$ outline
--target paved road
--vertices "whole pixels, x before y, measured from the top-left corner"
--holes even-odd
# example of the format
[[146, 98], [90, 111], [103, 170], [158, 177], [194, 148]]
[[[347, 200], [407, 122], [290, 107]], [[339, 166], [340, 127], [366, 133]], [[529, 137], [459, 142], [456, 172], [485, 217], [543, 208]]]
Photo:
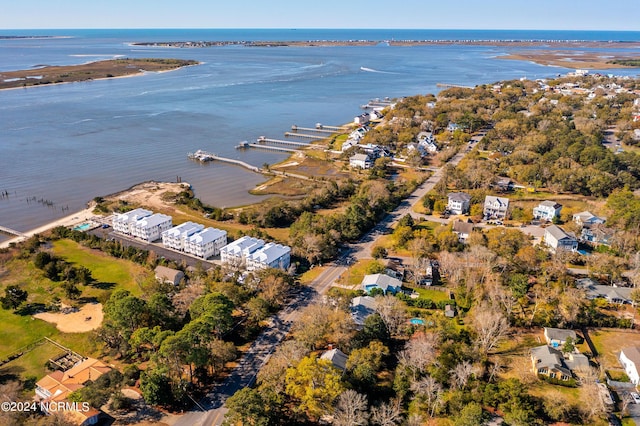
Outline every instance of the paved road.
[[[343, 250], [339, 258], [319, 275], [308, 288], [295, 297], [292, 302], [271, 319], [271, 323], [258, 337], [241, 359], [238, 366], [225, 381], [214, 388], [200, 403], [206, 411], [191, 411], [176, 419], [174, 426], [198, 426], [221, 425], [227, 410], [224, 406], [226, 399], [240, 389], [252, 384], [259, 370], [267, 361], [272, 352], [288, 333], [293, 323], [298, 320], [302, 308], [321, 297], [347, 268], [354, 260], [370, 257], [371, 248], [378, 237], [386, 233], [390, 227], [406, 214], [410, 214], [414, 205], [420, 202], [421, 198], [439, 182], [445, 167], [441, 167], [394, 210], [390, 213], [358, 242]], [[447, 164], [457, 165], [468, 151], [472, 149], [483, 136], [475, 136], [469, 145], [469, 149], [454, 156]]]

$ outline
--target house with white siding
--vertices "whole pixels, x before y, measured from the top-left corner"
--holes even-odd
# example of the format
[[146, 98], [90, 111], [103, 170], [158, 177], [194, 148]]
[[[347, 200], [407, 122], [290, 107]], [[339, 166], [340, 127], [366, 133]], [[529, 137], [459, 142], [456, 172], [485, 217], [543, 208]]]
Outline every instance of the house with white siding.
[[112, 226], [115, 231], [120, 233], [127, 234], [131, 234], [131, 226], [139, 219], [149, 216], [153, 214], [151, 211], [140, 208], [123, 213], [115, 213], [112, 220]]
[[162, 233], [162, 242], [164, 247], [182, 251], [185, 250], [186, 240], [192, 235], [204, 229], [204, 225], [195, 223], [188, 221], [172, 228]]
[[461, 192], [456, 192], [448, 194], [448, 199], [447, 210], [452, 214], [456, 215], [460, 215], [468, 213], [470, 208], [471, 195]]
[[635, 346], [633, 347], [627, 347], [622, 349], [619, 356], [619, 360], [631, 382], [636, 385], [640, 384], [640, 347]]
[[270, 242], [247, 256], [246, 261], [246, 266], [248, 271], [252, 271], [257, 269], [276, 268], [281, 269], [286, 271], [289, 267], [290, 263], [290, 258], [291, 248], [287, 246], [282, 245]]
[[370, 158], [369, 155], [365, 154], [354, 154], [350, 159], [350, 166], [353, 168], [367, 169], [371, 167], [373, 163]]
[[163, 232], [169, 230], [172, 226], [172, 217], [160, 213], [156, 213], [137, 220], [131, 224], [131, 235], [150, 242], [160, 239]]
[[220, 252], [221, 262], [224, 264], [231, 265], [237, 267], [243, 266], [246, 262], [247, 257], [259, 249], [264, 246], [265, 242], [263, 240], [247, 236], [244, 236], [221, 248]]
[[584, 211], [573, 215], [573, 221], [577, 223], [578, 225], [583, 226], [588, 226], [598, 224], [602, 224], [606, 222], [606, 219], [601, 217], [596, 216], [588, 211]]
[[483, 214], [485, 219], [498, 219], [502, 220], [506, 218], [507, 212], [509, 205], [509, 200], [508, 198], [493, 196], [486, 196], [484, 205]]
[[545, 227], [544, 240], [545, 244], [555, 252], [562, 250], [565, 251], [576, 251], [578, 247], [578, 242], [575, 236], [566, 232], [556, 225], [552, 225], [546, 228]]
[[559, 217], [562, 209], [562, 205], [556, 202], [545, 200], [547, 201], [542, 201], [539, 205], [533, 208], [533, 215], [535, 219], [540, 219], [548, 221], [553, 221], [554, 218]]
[[198, 257], [205, 259], [218, 255], [223, 247], [227, 245], [227, 231], [209, 227], [193, 234], [187, 238], [184, 251]]

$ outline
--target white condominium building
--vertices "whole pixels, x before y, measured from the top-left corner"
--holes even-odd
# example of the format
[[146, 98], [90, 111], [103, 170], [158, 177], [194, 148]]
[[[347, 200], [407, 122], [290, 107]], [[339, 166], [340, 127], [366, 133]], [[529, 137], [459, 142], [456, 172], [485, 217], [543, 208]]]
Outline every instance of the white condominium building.
[[172, 226], [172, 218], [173, 217], [159, 213], [144, 217], [134, 222], [131, 227], [131, 235], [150, 242], [160, 239], [163, 232], [171, 228]]
[[195, 233], [187, 238], [184, 248], [185, 252], [190, 253], [198, 257], [205, 259], [219, 254], [221, 249], [227, 244], [227, 232], [215, 228], [209, 227], [196, 233]]
[[151, 211], [140, 208], [123, 213], [115, 213], [113, 217], [112, 222], [113, 229], [117, 232], [125, 234], [132, 234], [132, 224], [136, 222], [139, 219], [149, 216], [153, 214]]
[[204, 225], [195, 223], [188, 221], [163, 232], [162, 233], [162, 242], [165, 247], [177, 250], [186, 250], [187, 238], [204, 229]]
[[276, 268], [287, 270], [290, 264], [290, 257], [291, 247], [273, 243], [268, 243], [249, 255], [246, 259], [247, 270], [252, 271], [257, 269]]
[[245, 263], [248, 256], [265, 245], [263, 240], [247, 236], [244, 236], [221, 248], [220, 253], [222, 263], [230, 264], [236, 266], [240, 266]]

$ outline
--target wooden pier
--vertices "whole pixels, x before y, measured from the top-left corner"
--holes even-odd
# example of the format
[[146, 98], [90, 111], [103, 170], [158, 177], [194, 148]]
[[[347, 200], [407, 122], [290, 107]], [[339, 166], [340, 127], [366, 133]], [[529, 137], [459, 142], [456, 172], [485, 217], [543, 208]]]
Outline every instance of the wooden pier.
[[284, 133], [285, 137], [293, 137], [306, 138], [318, 140], [327, 138], [323, 135], [316, 135], [306, 134], [294, 132], [286, 132]]
[[[202, 162], [217, 161], [223, 162], [240, 166], [257, 173], [261, 173], [261, 169], [255, 166], [249, 164], [240, 160], [223, 157], [202, 150], [198, 150], [194, 153], [189, 153], [188, 158]], [[248, 144], [251, 146], [252, 144]]]
[[2, 226], [0, 226], [0, 233], [6, 234], [19, 237], [25, 237], [27, 236], [23, 233], [19, 231], [14, 230], [10, 228]]
[[257, 139], [258, 144], [276, 144], [294, 146], [302, 148], [312, 147], [313, 148], [325, 148], [320, 145], [316, 145], [302, 142], [298, 142], [286, 140], [273, 139], [262, 136]]
[[319, 128], [312, 128], [300, 127], [292, 124], [291, 131], [295, 133], [300, 130], [308, 132], [325, 133], [332, 134], [336, 132], [334, 130], [330, 130]]
[[348, 130], [348, 126], [345, 125], [341, 126], [334, 126], [324, 125], [320, 123], [317, 123], [316, 125], [316, 129], [320, 130], [324, 129], [328, 129], [336, 131], [346, 131]]
[[281, 147], [277, 147], [268, 145], [253, 143], [249, 143], [248, 146], [252, 148], [256, 148], [261, 149], [276, 151], [292, 153], [293, 152], [297, 152], [300, 150], [294, 149]]

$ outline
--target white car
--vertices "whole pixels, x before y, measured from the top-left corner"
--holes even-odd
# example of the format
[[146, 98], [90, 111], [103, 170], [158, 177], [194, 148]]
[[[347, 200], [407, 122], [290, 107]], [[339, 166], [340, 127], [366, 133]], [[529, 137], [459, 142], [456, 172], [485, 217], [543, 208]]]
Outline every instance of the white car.
[[630, 395], [632, 398], [635, 404], [640, 404], [640, 394], [639, 394], [635, 392], [631, 392]]

